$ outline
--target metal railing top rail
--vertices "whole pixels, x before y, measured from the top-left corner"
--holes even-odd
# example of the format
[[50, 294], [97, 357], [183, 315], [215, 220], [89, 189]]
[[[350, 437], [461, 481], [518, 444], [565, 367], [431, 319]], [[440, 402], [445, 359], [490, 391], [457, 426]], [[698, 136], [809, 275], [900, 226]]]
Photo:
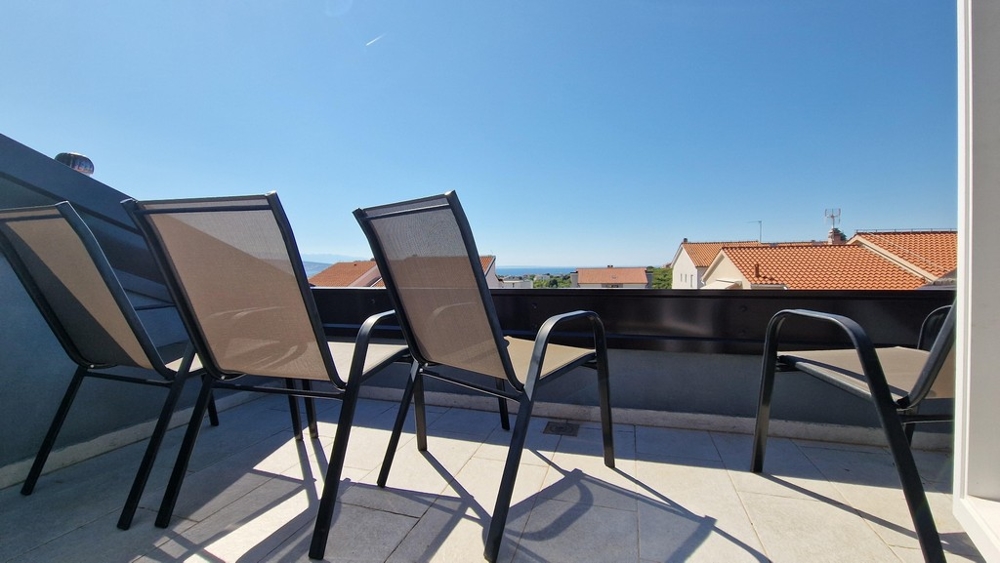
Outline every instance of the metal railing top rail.
[[[758, 354], [762, 351], [766, 326], [771, 316], [779, 310], [793, 308], [821, 310], [851, 317], [867, 329], [878, 346], [915, 345], [921, 322], [929, 311], [954, 301], [954, 291], [892, 291], [870, 292], [846, 291], [723, 291], [584, 289], [521, 290], [497, 289], [492, 294], [505, 333], [515, 336], [533, 334], [544, 320], [556, 311], [583, 309], [596, 311], [605, 323], [610, 348], [684, 352]], [[371, 312], [389, 308], [388, 296], [384, 290], [352, 288], [313, 288], [324, 324], [328, 331], [354, 329]], [[798, 334], [791, 346], [804, 348], [836, 346], [841, 335], [825, 328], [810, 327]], [[563, 333], [568, 342], [573, 342], [574, 333]]]

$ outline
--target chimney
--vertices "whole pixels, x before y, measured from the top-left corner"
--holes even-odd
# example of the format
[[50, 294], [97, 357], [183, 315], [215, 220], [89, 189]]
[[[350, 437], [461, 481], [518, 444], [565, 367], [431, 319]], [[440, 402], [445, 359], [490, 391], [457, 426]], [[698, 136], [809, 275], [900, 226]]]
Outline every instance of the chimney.
[[842, 245], [847, 242], [847, 238], [842, 231], [841, 231], [836, 227], [832, 227], [828, 233], [827, 242], [828, 245]]

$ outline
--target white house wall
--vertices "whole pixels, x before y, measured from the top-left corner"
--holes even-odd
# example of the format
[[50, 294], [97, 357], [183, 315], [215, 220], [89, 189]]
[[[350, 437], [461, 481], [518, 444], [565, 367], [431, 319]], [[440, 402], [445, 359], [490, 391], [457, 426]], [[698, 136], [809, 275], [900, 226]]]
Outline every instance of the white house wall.
[[739, 281], [744, 289], [749, 289], [749, 285], [748, 281], [743, 275], [735, 264], [723, 253], [709, 268], [707, 272], [704, 281], [706, 285], [719, 280], [728, 280]]
[[697, 268], [686, 251], [681, 250], [678, 255], [672, 266], [672, 289], [699, 289], [700, 276]]

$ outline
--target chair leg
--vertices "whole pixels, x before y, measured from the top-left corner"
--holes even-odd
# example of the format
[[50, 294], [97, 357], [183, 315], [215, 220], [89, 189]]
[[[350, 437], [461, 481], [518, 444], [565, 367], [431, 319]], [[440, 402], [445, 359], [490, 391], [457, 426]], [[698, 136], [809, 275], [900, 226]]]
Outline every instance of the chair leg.
[[129, 529], [133, 519], [159, 450], [185, 383], [187, 376], [178, 376], [174, 380], [169, 389], [168, 395], [162, 407], [161, 412], [150, 438], [143, 458], [120, 516], [117, 527], [123, 530]]
[[[292, 394], [288, 395], [289, 409], [293, 433], [296, 441], [303, 441], [301, 421], [298, 406], [298, 399]], [[296, 390], [294, 380], [286, 377], [285, 382], [286, 389], [291, 390]]]
[[414, 382], [413, 399], [417, 445], [418, 451], [427, 451], [426, 413], [424, 395], [423, 375], [419, 370], [415, 375]]
[[208, 414], [211, 426], [219, 427], [219, 421], [218, 412], [215, 400], [213, 395], [210, 400], [208, 407]]
[[[311, 439], [318, 439], [319, 435], [314, 400], [312, 397], [305, 397], [304, 399], [307, 422]], [[311, 383], [307, 380], [301, 380], [303, 390], [307, 391], [311, 390]]]
[[876, 395], [876, 406], [882, 426], [887, 438], [915, 530], [925, 561], [936, 563], [946, 561], [941, 542], [906, 435], [886, 385], [883, 395], [889, 400], [878, 401]]
[[912, 446], [913, 439], [917, 424], [914, 419], [919, 411], [919, 405], [917, 408], [903, 409], [897, 411], [897, 415], [902, 424], [907, 442]]
[[361, 375], [351, 378], [345, 390], [333, 446], [325, 477], [323, 489], [316, 517], [309, 553], [309, 557], [313, 559], [323, 559], [331, 525], [343, 467], [345, 461], [347, 448], [361, 384]]
[[397, 449], [399, 440], [406, 417], [409, 405], [413, 397], [414, 387], [416, 376], [419, 369], [419, 365], [415, 362], [412, 364], [410, 376], [407, 380], [393, 429], [377, 481], [378, 487], [385, 487], [390, 469]]
[[597, 365], [598, 387], [602, 428], [603, 448], [603, 453], [605, 465], [610, 468], [615, 468], [615, 458], [613, 438], [613, 427], [610, 397], [610, 387], [609, 372], [606, 355], [597, 357]]
[[214, 379], [205, 374], [200, 392], [195, 404], [194, 409], [175, 463], [155, 521], [155, 527], [166, 528], [171, 518], [196, 440], [209, 403], [211, 399]]
[[39, 450], [31, 467], [27, 477], [21, 488], [21, 494], [26, 496], [32, 493], [63, 424], [87, 373], [87, 369], [81, 366], [77, 368], [66, 391]]
[[751, 472], [758, 473], [762, 471], [766, 449], [766, 445], [774, 383], [777, 358], [774, 352], [765, 349], [764, 358], [762, 364], [762, 371], [752, 449], [751, 460]]
[[[500, 415], [501, 425], [503, 430], [510, 431], [509, 412], [506, 398], [500, 397], [498, 399], [498, 408]], [[502, 391], [505, 389], [505, 382], [501, 379], [495, 379], [495, 385], [496, 389]]]
[[505, 527], [517, 474], [525, 442], [534, 400], [526, 399], [519, 403], [517, 416], [495, 506], [488, 530], [485, 546], [484, 557], [491, 563], [495, 562], [499, 554], [500, 545]]

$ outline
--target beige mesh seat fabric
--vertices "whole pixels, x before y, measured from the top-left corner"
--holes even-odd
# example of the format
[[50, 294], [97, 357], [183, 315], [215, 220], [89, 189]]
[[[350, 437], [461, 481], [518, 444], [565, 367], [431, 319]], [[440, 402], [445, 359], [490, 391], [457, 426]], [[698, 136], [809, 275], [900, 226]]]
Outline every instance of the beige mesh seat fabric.
[[[198, 419], [213, 388], [230, 388], [314, 398], [342, 399], [343, 403], [315, 524], [314, 543], [326, 543], [360, 385], [364, 379], [396, 361], [409, 362], [406, 344], [372, 342], [372, 333], [378, 323], [393, 316], [391, 311], [367, 318], [354, 340], [332, 341], [326, 337], [287, 218], [275, 192], [267, 195], [137, 202], [132, 199], [123, 203], [145, 236], [159, 264], [187, 328], [210, 377], [206, 377], [158, 513], [156, 526], [168, 526], [199, 431]], [[267, 378], [301, 382], [300, 386], [275, 387], [266, 385]], [[331, 390], [313, 389], [309, 382], [326, 382]], [[243, 375], [257, 376], [254, 382], [244, 383]], [[322, 559], [322, 549], [314, 555]]]
[[[20, 491], [27, 496], [32, 493], [83, 381], [88, 377], [165, 387], [168, 392], [118, 523], [121, 528], [129, 527], [185, 381], [191, 376], [202, 373], [191, 343], [162, 343], [159, 347], [152, 341], [93, 234], [69, 202], [54, 205], [30, 208], [0, 210], [0, 248], [67, 354], [78, 366]], [[132, 371], [107, 371], [116, 367], [133, 367], [155, 372], [145, 376]], [[213, 410], [213, 424], [218, 423]]]
[[[484, 556], [494, 562], [498, 554], [537, 388], [581, 366], [597, 371], [597, 387], [601, 410], [605, 465], [614, 468], [614, 458], [606, 344], [603, 324], [593, 311], [574, 311], [547, 319], [533, 340], [504, 337], [485, 280], [472, 232], [455, 192], [444, 195], [358, 210], [354, 214], [367, 237], [414, 361], [377, 484], [385, 486], [410, 402], [414, 402], [418, 450], [427, 450], [423, 392], [423, 376], [433, 377], [501, 398], [518, 402], [519, 406], [506, 464], [486, 540]], [[575, 330], [593, 345], [589, 347], [570, 346], [549, 342], [557, 325], [562, 330]], [[478, 374], [482, 381], [472, 380], [451, 368]]]
[[[944, 561], [943, 549], [910, 448], [914, 428], [917, 423], [944, 422], [953, 420], [955, 368], [953, 352], [955, 327], [954, 308], [948, 305], [933, 311], [924, 321], [916, 347], [875, 348], [865, 331], [853, 320], [839, 315], [803, 310], [783, 310], [772, 317], [767, 329], [751, 464], [751, 472], [760, 473], [763, 467], [776, 368], [799, 370], [873, 403], [890, 447], [917, 536], [926, 561]], [[799, 317], [837, 326], [853, 344], [852, 349], [778, 352], [782, 325], [786, 320]], [[920, 412], [921, 406], [928, 400], [946, 403], [944, 412]]]

